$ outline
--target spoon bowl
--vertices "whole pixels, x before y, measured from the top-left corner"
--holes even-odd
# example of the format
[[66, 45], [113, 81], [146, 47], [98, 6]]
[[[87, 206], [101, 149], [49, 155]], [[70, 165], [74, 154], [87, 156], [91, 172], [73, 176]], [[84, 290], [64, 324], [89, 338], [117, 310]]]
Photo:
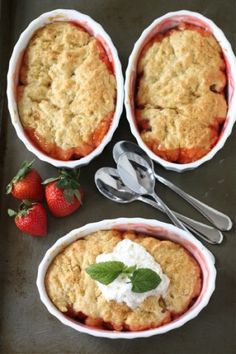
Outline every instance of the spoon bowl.
[[[148, 198], [139, 195], [130, 190], [127, 186], [124, 185], [119, 175], [117, 170], [115, 168], [103, 167], [96, 172], [95, 177], [95, 183], [100, 193], [110, 200], [116, 202], [123, 204], [130, 203], [136, 201], [140, 201], [152, 206], [160, 211], [164, 212], [164, 211], [160, 204], [157, 203]], [[195, 220], [189, 218], [176, 212], [172, 212], [196, 235], [211, 244], [220, 244], [223, 240], [223, 236], [221, 232], [209, 226]]]
[[118, 172], [124, 184], [137, 194], [141, 196], [146, 194], [152, 197], [156, 202], [160, 204], [163, 210], [172, 222], [178, 227], [184, 230], [187, 230], [185, 226], [182, 223], [163, 201], [155, 192], [155, 179], [154, 172], [151, 166], [139, 154], [128, 152], [124, 153], [119, 157], [117, 165]]
[[[155, 173], [154, 171], [154, 175], [157, 180], [169, 188], [176, 193], [181, 197], [200, 213], [216, 227], [222, 231], [227, 231], [231, 229], [233, 224], [231, 220], [228, 216], [217, 210], [200, 201], [187, 193], [177, 186], [170, 181]], [[113, 149], [113, 158], [117, 164], [119, 158], [123, 153], [132, 152], [138, 155], [144, 159], [150, 166], [154, 170], [154, 166], [153, 162], [150, 158], [137, 144], [127, 141], [121, 141], [116, 143]]]
[[95, 183], [100, 193], [111, 200], [116, 202], [126, 204], [124, 203], [129, 203], [136, 200], [138, 196], [127, 187], [124, 185], [119, 175], [117, 170], [115, 168], [103, 167], [98, 170], [95, 174]]
[[148, 162], [139, 155], [135, 153], [131, 152], [126, 152], [128, 153], [124, 153], [119, 157], [117, 165], [118, 172], [123, 182], [127, 186], [136, 193], [140, 195], [149, 194], [153, 194], [155, 186], [155, 178], [151, 167]]
[[144, 158], [149, 164], [153, 164], [152, 160], [149, 157], [138, 145], [132, 142], [128, 141], [120, 141], [116, 143], [113, 148], [113, 153], [112, 151], [114, 161], [117, 163], [119, 158], [123, 153], [128, 152], [132, 152], [137, 154]]

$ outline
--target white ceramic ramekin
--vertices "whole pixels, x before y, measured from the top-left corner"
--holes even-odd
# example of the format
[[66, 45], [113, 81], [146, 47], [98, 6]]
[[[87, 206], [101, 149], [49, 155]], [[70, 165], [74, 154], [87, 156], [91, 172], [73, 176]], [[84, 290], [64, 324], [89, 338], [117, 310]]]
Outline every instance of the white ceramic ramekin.
[[[226, 140], [231, 133], [236, 117], [236, 59], [232, 50], [232, 48], [221, 29], [220, 29], [209, 19], [199, 13], [183, 10], [182, 11], [172, 12], [165, 15], [155, 20], [150, 26], [145, 29], [135, 44], [132, 52], [129, 58], [128, 66], [126, 71], [125, 88], [125, 103], [127, 116], [131, 130], [139, 145], [149, 156], [153, 160], [169, 170], [180, 172], [193, 169], [199, 166], [213, 157], [224, 145]], [[134, 94], [136, 78], [136, 72], [137, 62], [144, 45], [156, 34], [177, 26], [181, 22], [185, 22], [199, 26], [211, 32], [219, 43], [222, 49], [225, 61], [228, 81], [228, 110], [226, 119], [219, 138], [217, 144], [213, 147], [209, 153], [200, 159], [194, 162], [183, 164], [179, 164], [167, 161], [161, 158], [152, 152], [143, 141], [140, 136], [135, 120], [134, 109]]]
[[[198, 315], [201, 310], [207, 305], [215, 287], [216, 270], [214, 264], [214, 256], [196, 239], [187, 232], [179, 229], [175, 226], [158, 221], [139, 218], [118, 218], [120, 219], [106, 220], [89, 224], [74, 230], [65, 236], [59, 239], [46, 253], [38, 268], [37, 285], [41, 300], [44, 304], [50, 313], [58, 319], [64, 324], [78, 331], [99, 337], [103, 337], [115, 339], [120, 338], [132, 339], [133, 338], [150, 337], [150, 336], [164, 333], [181, 326]], [[118, 332], [93, 328], [79, 323], [74, 320], [67, 317], [56, 308], [48, 297], [45, 287], [45, 275], [50, 264], [56, 255], [62, 251], [63, 249], [74, 241], [98, 230], [106, 230], [108, 229], [131, 230], [171, 240], [180, 244], [186, 248], [195, 258], [198, 262], [202, 270], [203, 282], [201, 293], [194, 304], [182, 315], [178, 318], [171, 322], [158, 328], [143, 331], [131, 332]]]
[[[44, 13], [29, 24], [28, 26], [20, 36], [13, 50], [9, 65], [9, 69], [7, 77], [7, 88], [8, 106], [10, 113], [12, 123], [18, 136], [25, 145], [27, 149], [36, 155], [40, 159], [57, 167], [63, 167], [72, 168], [86, 165], [94, 158], [102, 152], [104, 148], [111, 140], [114, 132], [118, 125], [123, 108], [123, 102], [124, 96], [123, 89], [124, 83], [121, 65], [117, 51], [110, 38], [101, 25], [88, 16], [74, 10], [59, 9], [50, 12]], [[116, 107], [112, 123], [109, 130], [100, 145], [88, 155], [77, 160], [63, 161], [55, 159], [42, 152], [33, 145], [23, 130], [18, 114], [16, 98], [16, 86], [18, 82], [19, 70], [23, 53], [30, 39], [37, 29], [55, 21], [73, 21], [78, 23], [87, 30], [100, 41], [105, 49], [110, 60], [113, 64], [117, 85], [117, 90]]]

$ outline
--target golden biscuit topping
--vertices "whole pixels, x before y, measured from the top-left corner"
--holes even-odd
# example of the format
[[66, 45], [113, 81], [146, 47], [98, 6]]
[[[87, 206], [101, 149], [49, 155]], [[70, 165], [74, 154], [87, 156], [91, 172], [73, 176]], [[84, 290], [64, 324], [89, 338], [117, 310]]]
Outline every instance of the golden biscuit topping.
[[[164, 240], [162, 241], [152, 237], [134, 233], [129, 231], [123, 232], [112, 230], [101, 230], [74, 242], [57, 255], [49, 267], [45, 279], [45, 284], [47, 292], [51, 300], [58, 309], [68, 315], [88, 325], [119, 330], [142, 330], [157, 327], [170, 321], [186, 311], [199, 294], [201, 290], [201, 270], [195, 259], [181, 246], [171, 241]], [[145, 248], [160, 266], [163, 271], [170, 280], [169, 286], [163, 298], [160, 294], [148, 296], [136, 309], [129, 308], [126, 303], [119, 303], [113, 300], [108, 301], [97, 284], [86, 271], [89, 266], [95, 263], [98, 255], [110, 253], [121, 240], [130, 240]]]
[[71, 158], [83, 156], [91, 152], [101, 141], [108, 130], [115, 110], [116, 90], [116, 81], [107, 55], [100, 42], [83, 29], [75, 24], [64, 22], [56, 22], [47, 25], [37, 31], [31, 39], [26, 49], [20, 71], [18, 91], [18, 108], [21, 121], [27, 132], [39, 148], [53, 157], [67, 160]]
[[136, 118], [141, 132], [141, 136], [145, 143], [158, 155], [167, 160], [183, 163], [194, 161], [206, 154], [211, 149], [218, 139], [220, 128], [226, 117], [227, 107], [224, 91], [226, 84], [225, 65], [221, 49], [213, 35], [195, 26], [184, 24], [178, 28], [173, 29], [162, 35], [158, 35], [149, 42], [144, 48], [139, 60], [137, 69]]

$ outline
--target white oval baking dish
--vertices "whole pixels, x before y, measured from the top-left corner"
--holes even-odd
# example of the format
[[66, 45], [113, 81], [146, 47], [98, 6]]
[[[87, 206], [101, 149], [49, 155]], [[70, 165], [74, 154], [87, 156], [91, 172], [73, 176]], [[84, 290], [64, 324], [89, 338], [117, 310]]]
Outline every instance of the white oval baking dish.
[[[191, 170], [199, 166], [213, 158], [216, 153], [223, 147], [228, 137], [231, 133], [236, 117], [236, 59], [232, 50], [232, 47], [222, 31], [213, 21], [198, 13], [185, 10], [182, 11], [170, 12], [158, 18], [149, 26], [144, 30], [135, 44], [129, 59], [128, 66], [126, 71], [125, 86], [125, 103], [127, 118], [129, 122], [132, 133], [140, 146], [149, 156], [153, 160], [169, 170], [180, 172]], [[167, 161], [158, 156], [148, 148], [141, 138], [135, 122], [134, 105], [133, 97], [136, 79], [136, 68], [138, 59], [142, 49], [147, 42], [156, 34], [177, 26], [181, 22], [186, 22], [206, 29], [212, 33], [220, 45], [222, 49], [225, 61], [228, 81], [228, 110], [226, 120], [222, 129], [220, 136], [216, 145], [212, 148], [210, 152], [198, 160], [190, 163], [180, 164]]]
[[[101, 154], [106, 145], [109, 143], [118, 125], [123, 108], [124, 90], [123, 88], [124, 84], [122, 70], [117, 51], [109, 36], [102, 27], [102, 26], [86, 15], [74, 10], [60, 9], [45, 13], [40, 16], [31, 22], [25, 30], [21, 34], [15, 46], [10, 60], [7, 78], [7, 88], [8, 106], [12, 123], [20, 140], [25, 144], [26, 148], [34, 154], [41, 160], [49, 163], [57, 167], [62, 167], [71, 168], [80, 167], [89, 163], [92, 159]], [[16, 86], [18, 83], [19, 69], [21, 64], [21, 60], [25, 49], [30, 39], [37, 30], [47, 24], [57, 21], [73, 21], [78, 23], [87, 30], [100, 41], [105, 49], [110, 60], [113, 64], [117, 85], [116, 107], [111, 126], [101, 143], [96, 149], [86, 156], [77, 160], [62, 161], [53, 158], [47, 155], [35, 147], [24, 132], [18, 114], [16, 98]]]
[[[37, 284], [38, 289], [41, 300], [46, 307], [48, 311], [64, 324], [78, 331], [99, 337], [104, 337], [113, 339], [122, 338], [130, 339], [135, 338], [148, 337], [159, 334], [165, 333], [181, 326], [198, 315], [201, 310], [207, 305], [215, 288], [216, 270], [214, 264], [214, 257], [201, 243], [187, 232], [179, 229], [173, 225], [164, 223], [156, 220], [151, 220], [140, 218], [117, 218], [119, 219], [105, 220], [89, 224], [74, 230], [58, 240], [46, 253], [41, 262], [38, 269]], [[143, 331], [131, 332], [120, 332], [98, 329], [81, 324], [66, 316], [56, 308], [48, 297], [45, 287], [45, 275], [50, 264], [57, 254], [61, 252], [64, 248], [74, 241], [99, 230], [106, 230], [108, 229], [131, 230], [155, 236], [159, 238], [169, 239], [182, 245], [193, 255], [198, 262], [202, 270], [203, 283], [201, 292], [195, 303], [181, 316], [167, 324], [157, 328]]]

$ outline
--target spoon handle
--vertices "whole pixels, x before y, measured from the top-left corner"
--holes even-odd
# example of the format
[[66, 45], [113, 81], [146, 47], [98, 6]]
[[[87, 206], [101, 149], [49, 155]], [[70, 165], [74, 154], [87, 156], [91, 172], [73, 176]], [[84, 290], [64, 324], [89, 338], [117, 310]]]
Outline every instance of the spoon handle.
[[169, 208], [163, 201], [161, 198], [154, 193], [150, 195], [155, 199], [155, 200], [162, 208], [163, 211], [176, 226], [183, 230], [188, 231], [184, 225], [182, 223], [177, 217]]
[[187, 228], [206, 241], [212, 244], [220, 244], [223, 240], [223, 236], [222, 232], [215, 228], [187, 217], [183, 215], [176, 212], [174, 212], [177, 217], [187, 226]]
[[181, 189], [168, 180], [154, 173], [156, 179], [168, 187], [179, 195], [189, 203], [197, 210], [215, 226], [220, 230], [224, 231], [229, 230], [232, 228], [232, 222], [230, 218], [226, 215], [211, 207], [198, 200], [185, 192]]
[[[186, 227], [196, 235], [201, 238], [207, 242], [211, 244], [220, 244], [223, 240], [223, 234], [218, 230], [210, 226], [187, 217], [174, 211], [172, 211], [183, 223]], [[147, 198], [141, 197], [139, 197], [138, 200], [150, 205], [159, 210], [163, 212], [163, 210], [159, 203], [157, 203]]]

